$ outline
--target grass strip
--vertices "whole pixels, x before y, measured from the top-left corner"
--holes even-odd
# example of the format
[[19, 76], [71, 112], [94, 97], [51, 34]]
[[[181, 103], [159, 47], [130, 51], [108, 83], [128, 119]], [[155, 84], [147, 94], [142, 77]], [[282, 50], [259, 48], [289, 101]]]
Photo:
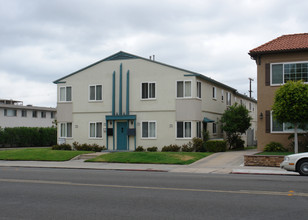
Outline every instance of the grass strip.
[[24, 149], [16, 149], [10, 150], [0, 151], [0, 160], [12, 160], [33, 161], [67, 161], [81, 154], [90, 153], [92, 152], [87, 151], [73, 151], [55, 150], [51, 150], [51, 148], [28, 148]]
[[183, 165], [190, 164], [200, 159], [210, 155], [211, 153], [205, 152], [207, 153], [195, 152], [115, 152], [113, 153], [105, 154], [92, 159], [87, 160], [86, 162], [103, 162], [126, 163], [135, 163], [156, 164], [178, 164]]
[[255, 155], [267, 155], [272, 156], [270, 155], [276, 156], [274, 155], [284, 156], [292, 154], [295, 154], [292, 152], [261, 152]]

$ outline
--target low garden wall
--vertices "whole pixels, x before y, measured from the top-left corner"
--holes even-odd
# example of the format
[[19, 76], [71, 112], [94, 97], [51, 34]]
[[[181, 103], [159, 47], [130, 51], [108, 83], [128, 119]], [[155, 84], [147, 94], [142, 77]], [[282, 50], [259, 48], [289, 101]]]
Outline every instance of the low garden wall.
[[284, 156], [280, 156], [276, 155], [272, 156], [266, 155], [245, 155], [244, 158], [244, 165], [247, 166], [258, 166], [275, 167], [279, 167], [281, 162], [284, 160]]

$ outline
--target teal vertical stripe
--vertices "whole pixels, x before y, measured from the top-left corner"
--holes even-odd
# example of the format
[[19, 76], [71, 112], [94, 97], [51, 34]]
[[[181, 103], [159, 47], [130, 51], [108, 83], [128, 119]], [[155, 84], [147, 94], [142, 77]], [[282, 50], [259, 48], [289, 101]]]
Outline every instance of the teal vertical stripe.
[[126, 93], [126, 115], [129, 115], [129, 85], [130, 73], [128, 69], [127, 74], [127, 78]]
[[106, 147], [108, 151], [108, 120], [106, 120]]
[[[134, 145], [136, 151], [136, 135], [135, 133], [134, 140], [134, 144], [135, 146]], [[134, 120], [134, 128], [136, 132], [136, 120]]]
[[115, 70], [113, 73], [113, 81], [112, 96], [112, 115], [115, 116]]
[[119, 115], [122, 115], [122, 62], [120, 65], [120, 78], [119, 93]]

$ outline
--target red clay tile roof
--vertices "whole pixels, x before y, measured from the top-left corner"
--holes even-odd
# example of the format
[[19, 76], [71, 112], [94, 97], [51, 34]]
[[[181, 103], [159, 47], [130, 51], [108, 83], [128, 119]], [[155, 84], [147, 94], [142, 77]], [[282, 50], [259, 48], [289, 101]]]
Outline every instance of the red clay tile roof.
[[258, 47], [251, 50], [250, 49], [249, 55], [253, 56], [269, 53], [278, 52], [282, 52], [301, 51], [308, 50], [308, 33], [303, 33], [301, 34], [300, 34], [283, 35]]

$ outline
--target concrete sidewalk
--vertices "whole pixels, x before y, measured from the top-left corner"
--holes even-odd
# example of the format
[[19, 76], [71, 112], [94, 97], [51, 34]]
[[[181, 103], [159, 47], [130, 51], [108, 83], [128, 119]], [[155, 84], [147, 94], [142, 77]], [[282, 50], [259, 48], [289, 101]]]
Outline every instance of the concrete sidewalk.
[[142, 171], [165, 172], [190, 173], [202, 173], [225, 174], [257, 174], [280, 175], [299, 175], [294, 172], [290, 172], [274, 167], [247, 167], [243, 166], [244, 159], [243, 155], [254, 154], [258, 151], [254, 150], [248, 150], [246, 151], [236, 151], [217, 153], [189, 165], [177, 165], [155, 164], [136, 164], [114, 163], [105, 163], [85, 162], [85, 159], [73, 159], [69, 161], [61, 162], [28, 161], [4, 161], [0, 160], [0, 167], [9, 167], [54, 168], [77, 169], [85, 169], [108, 170], [133, 171]]

